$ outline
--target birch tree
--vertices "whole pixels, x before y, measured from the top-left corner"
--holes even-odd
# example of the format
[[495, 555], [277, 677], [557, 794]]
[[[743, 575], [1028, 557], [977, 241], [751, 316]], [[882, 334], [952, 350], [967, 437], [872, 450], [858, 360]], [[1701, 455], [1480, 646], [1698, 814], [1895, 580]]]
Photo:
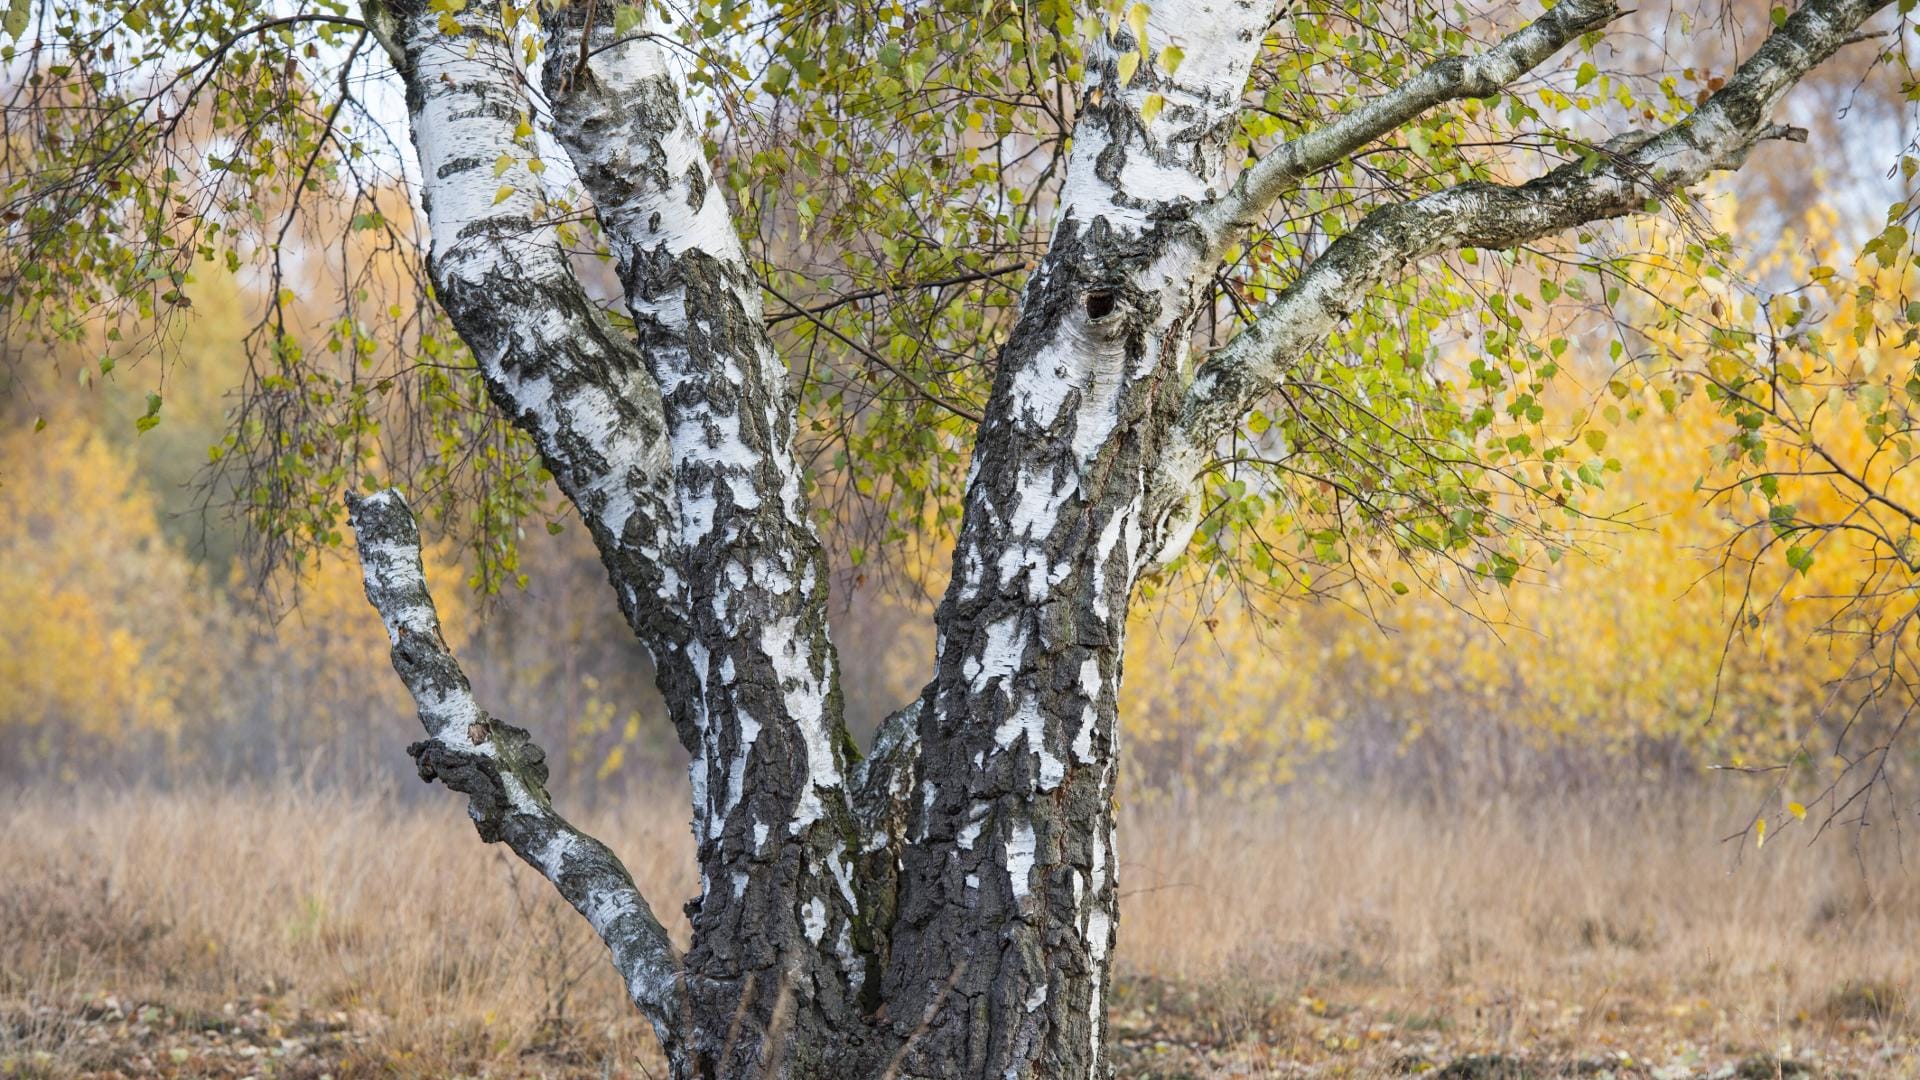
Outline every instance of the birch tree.
[[[1659, 21], [1606, 0], [1559, 0], [1540, 12], [1308, 7], [1281, 12], [1268, 0], [1159, 0], [1139, 4], [810, 8], [390, 0], [277, 8], [13, 3], [10, 20], [7, 311], [18, 327], [95, 344], [82, 315], [111, 308], [99, 376], [141, 327], [163, 353], [200, 263], [264, 266], [269, 286], [255, 376], [215, 457], [250, 463], [230, 491], [293, 542], [338, 540], [341, 490], [367, 585], [426, 734], [408, 748], [421, 777], [463, 794], [482, 841], [506, 843], [586, 918], [679, 1077], [1096, 1077], [1110, 1074], [1106, 1009], [1119, 916], [1115, 714], [1127, 617], [1144, 574], [1201, 546], [1221, 552], [1220, 520], [1247, 520], [1247, 487], [1219, 486], [1225, 465], [1279, 446], [1316, 462], [1335, 509], [1299, 527], [1310, 545], [1339, 545], [1351, 526], [1506, 580], [1517, 567], [1501, 528], [1525, 523], [1484, 478], [1511, 475], [1545, 507], [1598, 482], [1564, 447], [1521, 450], [1480, 411], [1490, 401], [1523, 423], [1568, 341], [1525, 351], [1507, 334], [1517, 379], [1475, 365], [1470, 394], [1430, 369], [1367, 382], [1390, 365], [1368, 334], [1433, 358], [1432, 282], [1451, 281], [1449, 316], [1475, 308], [1458, 268], [1587, 243], [1599, 222], [1687, 212], [1688, 197], [1769, 141], [1805, 139], [1780, 117], [1794, 85], [1852, 44], [1878, 59], [1881, 0], [1804, 0], [1688, 93], [1581, 95], [1610, 36], [1665, 33]], [[616, 854], [560, 816], [534, 734], [490, 715], [447, 645], [420, 561], [421, 530], [405, 492], [363, 486], [397, 459], [367, 401], [406, 394], [444, 404], [409, 477], [443, 506], [463, 439], [506, 455], [527, 445], [598, 546], [616, 603], [648, 652], [689, 765], [700, 894], [686, 903], [692, 945], [682, 953]], [[924, 688], [860, 746], [850, 734], [827, 617], [833, 565], [821, 538], [818, 418], [848, 386], [884, 384], [840, 431], [925, 451], [923, 475], [893, 480], [895, 496], [941, 494], [943, 455], [967, 462], [952, 503], [952, 563]], [[340, 321], [318, 329], [347, 359], [329, 375], [301, 350], [294, 306], [292, 205], [327, 183], [362, 182], [333, 223], [348, 270]], [[421, 309], [379, 311], [365, 282], [420, 253]], [[730, 146], [728, 111], [743, 101], [785, 124], [786, 142]], [[853, 309], [925, 318], [925, 335], [859, 334], [839, 320]], [[835, 272], [781, 276], [811, 237], [838, 253]], [[599, 238], [619, 288], [608, 298], [578, 250]], [[538, 476], [482, 515], [532, 517]], [[377, 193], [402, 184], [417, 194], [420, 232]], [[402, 90], [388, 119], [363, 82], [378, 74]], [[361, 362], [390, 344], [410, 360], [387, 376]], [[1531, 156], [1476, 150], [1476, 122]], [[956, 107], [933, 155], [906, 147]], [[476, 418], [456, 374], [470, 371], [490, 413]], [[813, 367], [823, 347], [852, 375], [838, 385]], [[728, 53], [710, 41], [776, 26]]]

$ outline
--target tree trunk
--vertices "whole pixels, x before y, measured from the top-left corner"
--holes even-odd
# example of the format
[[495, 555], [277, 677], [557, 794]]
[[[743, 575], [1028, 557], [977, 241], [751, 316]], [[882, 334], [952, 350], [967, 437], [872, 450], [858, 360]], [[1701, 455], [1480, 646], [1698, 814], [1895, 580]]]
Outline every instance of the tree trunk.
[[[542, 78], [555, 130], [611, 242], [636, 331], [617, 332], [576, 281], [539, 189], [500, 187], [498, 163], [533, 155], [518, 37], [532, 26], [479, 3], [453, 17], [418, 0], [371, 3], [368, 20], [404, 77], [434, 243], [430, 266], [439, 300], [481, 364], [496, 405], [527, 432], [591, 531], [626, 619], [649, 651], [690, 767], [701, 895], [686, 904], [694, 944], [680, 956], [617, 858], [552, 811], [543, 756], [526, 732], [485, 715], [444, 643], [421, 573], [414, 520], [396, 492], [353, 501], [351, 510], [368, 586], [429, 737], [411, 748], [422, 775], [465, 793], [483, 839], [503, 841], [556, 885], [599, 933], [680, 1079], [753, 1077], [1094, 1078], [1110, 1074], [1104, 1015], [1118, 915], [1113, 805], [1124, 632], [1137, 576], [1191, 534], [1196, 479], [1222, 437], [1367, 290], [1426, 255], [1460, 246], [1504, 246], [1619, 213], [1740, 161], [1755, 140], [1787, 134], [1765, 120], [1783, 93], [1882, 6], [1871, 0], [1810, 0], [1688, 121], [1612, 149], [1597, 166], [1561, 169], [1523, 185], [1469, 184], [1374, 212], [1196, 371], [1189, 347], [1203, 292], [1226, 249], [1301, 177], [1339, 161], [1445, 99], [1492, 94], [1619, 12], [1606, 0], [1568, 0], [1482, 54], [1444, 60], [1226, 180], [1226, 152], [1273, 7], [1253, 0], [1160, 0], [1141, 40], [1127, 27], [1094, 44], [1049, 252], [1028, 283], [975, 444], [952, 580], [938, 611], [933, 676], [919, 699], [888, 720], [864, 760], [847, 736], [826, 612], [827, 568], [793, 455], [795, 406], [762, 318], [759, 290], [686, 110], [687, 87], [655, 24], [615, 34], [615, 4], [570, 4], [546, 16]], [[1160, 49], [1177, 41], [1185, 60], [1161, 64]]]
[[[1117, 700], [1129, 603], [1154, 524], [1142, 519], [1148, 485], [1177, 413], [1210, 242], [1191, 217], [1216, 188], [1241, 93], [1270, 12], [1252, 1], [1156, 4], [1148, 24], [1148, 41], [1168, 42], [1179, 26], [1191, 57], [1172, 77], [1151, 68], [1122, 88], [1117, 61], [1137, 45], [1129, 31], [1088, 57], [1095, 103], [1079, 117], [1052, 248], [1028, 285], [1021, 316], [999, 360], [995, 385], [977, 441], [952, 581], [937, 614], [936, 675], [917, 716], [921, 753], [916, 830], [905, 852], [886, 988], [898, 1031], [907, 1018], [934, 1017], [907, 1059], [913, 1076], [1099, 1076], [1106, 1071], [1104, 1004], [1116, 923], [1117, 862], [1112, 812], [1117, 750]], [[1149, 121], [1141, 113], [1149, 94], [1165, 103]]]

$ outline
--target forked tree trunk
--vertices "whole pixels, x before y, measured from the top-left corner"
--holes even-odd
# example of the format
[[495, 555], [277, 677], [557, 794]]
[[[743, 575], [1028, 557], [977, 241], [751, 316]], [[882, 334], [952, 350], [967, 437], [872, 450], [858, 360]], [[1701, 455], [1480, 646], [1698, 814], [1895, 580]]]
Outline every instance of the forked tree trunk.
[[[652, 25], [615, 37], [615, 3], [572, 3], [546, 16], [543, 79], [555, 129], [610, 239], [637, 331], [617, 332], [583, 292], [533, 189], [501, 189], [495, 163], [533, 156], [519, 42], [492, 4], [469, 5], [452, 21], [419, 0], [381, 0], [368, 16], [405, 81], [432, 234], [436, 295], [479, 361], [497, 405], [529, 434], [593, 534], [623, 613], [656, 662], [660, 687], [690, 761], [701, 895], [687, 904], [694, 945], [680, 956], [617, 857], [552, 811], [543, 756], [526, 731], [486, 717], [445, 645], [420, 567], [416, 524], [397, 492], [351, 502], [367, 586], [429, 737], [410, 748], [423, 775], [466, 793], [483, 839], [503, 841], [550, 879], [598, 932], [680, 1078], [1093, 1078], [1109, 1073], [1104, 1010], [1118, 915], [1113, 803], [1122, 645], [1136, 577], [1190, 534], [1195, 484], [1212, 448], [1367, 291], [1421, 257], [1461, 246], [1507, 247], [1590, 220], [1621, 215], [1741, 159], [1755, 140], [1791, 133], [1766, 122], [1780, 96], [1881, 6], [1874, 0], [1811, 0], [1689, 121], [1621, 145], [1596, 167], [1561, 169], [1523, 185], [1468, 184], [1373, 212], [1197, 370], [1188, 350], [1203, 287], [1246, 226], [1292, 186], [1449, 98], [1490, 95], [1618, 13], [1610, 0], [1567, 0], [1483, 53], [1443, 61], [1224, 181], [1240, 99], [1273, 11], [1269, 0], [1158, 0], [1147, 23], [1147, 59], [1122, 87], [1118, 58], [1142, 47], [1128, 28], [1094, 44], [1050, 251], [1031, 279], [978, 433], [952, 581], [937, 614], [937, 651], [926, 691], [886, 722], [864, 759], [847, 735], [826, 612], [827, 570], [793, 455], [794, 401], [763, 323], [759, 291], [685, 108], [686, 86]], [[1177, 42], [1186, 56], [1170, 73], [1152, 58]]]

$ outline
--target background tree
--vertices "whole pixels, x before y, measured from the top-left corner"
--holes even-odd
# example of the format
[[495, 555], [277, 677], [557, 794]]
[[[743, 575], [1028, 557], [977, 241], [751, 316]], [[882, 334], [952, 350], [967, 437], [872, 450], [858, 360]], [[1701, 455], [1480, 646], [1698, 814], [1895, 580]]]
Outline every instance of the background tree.
[[[1539, 14], [1189, 0], [1082, 10], [1058, 5], [558, 7], [403, 1], [260, 16], [251, 5], [47, 5], [12, 5], [5, 310], [31, 332], [98, 344], [101, 375], [127, 355], [166, 353], [195, 266], [262, 267], [271, 281], [250, 375], [208, 485], [252, 513], [270, 556], [341, 542], [337, 493], [397, 473], [478, 545], [484, 585], [513, 576], [516, 523], [541, 512], [548, 477], [578, 512], [655, 672], [690, 765], [702, 887], [682, 956], [614, 855], [553, 812], [540, 747], [477, 705], [428, 597], [414, 513], [393, 489], [348, 499], [366, 582], [429, 737], [409, 748], [423, 775], [466, 793], [483, 839], [505, 841], [589, 919], [681, 1075], [1102, 1075], [1105, 984], [1115, 924], [1116, 713], [1128, 611], [1142, 575], [1189, 550], [1284, 588], [1314, 562], [1356, 574], [1420, 552], [1503, 584], [1552, 554], [1615, 464], [1598, 429], [1548, 418], [1549, 390], [1580, 337], [1566, 320], [1536, 338], [1530, 297], [1616, 304], [1621, 280], [1645, 281], [1630, 253], [1594, 253], [1596, 222], [1687, 207], [1686, 189], [1801, 131], [1775, 119], [1787, 91], [1845, 46], [1874, 42], [1861, 64], [1901, 55], [1868, 27], [1884, 3], [1824, 0], [1772, 11], [1766, 37], [1726, 74], [1602, 72], [1619, 9], [1604, 0], [1564, 0]], [[847, 521], [887, 541], [930, 517], [956, 534], [928, 684], [860, 753], [849, 734], [826, 612], [831, 567], [817, 525]], [[402, 87], [412, 155], [390, 145], [379, 90], [358, 85], [377, 53]], [[301, 294], [319, 280], [339, 290], [336, 317], [300, 326]], [[576, 255], [603, 241], [619, 297]], [[1553, 276], [1561, 262], [1594, 272], [1602, 297]], [[414, 283], [412, 303], [371, 303], [396, 279]], [[1277, 526], [1312, 562], [1274, 558]], [[309, 194], [338, 186], [345, 198], [303, 213]], [[142, 427], [160, 422], [164, 386], [148, 397]], [[309, 356], [299, 342], [318, 330], [331, 356]]]

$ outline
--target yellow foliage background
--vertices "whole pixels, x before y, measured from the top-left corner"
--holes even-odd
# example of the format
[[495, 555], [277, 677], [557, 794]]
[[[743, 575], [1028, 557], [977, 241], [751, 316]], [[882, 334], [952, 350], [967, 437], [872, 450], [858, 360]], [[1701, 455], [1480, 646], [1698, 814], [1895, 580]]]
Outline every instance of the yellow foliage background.
[[[1820, 633], [1861, 580], [1863, 553], [1831, 541], [1803, 574], [1786, 572], [1778, 550], [1726, 545], [1738, 526], [1766, 517], [1766, 502], [1743, 491], [1710, 497], [1731, 471], [1714, 456], [1734, 427], [1706, 393], [1659, 396], [1678, 382], [1636, 373], [1611, 389], [1589, 370], [1586, 394], [1603, 405], [1613, 458], [1606, 500], [1630, 526], [1569, 535], [1565, 557], [1535, 564], [1508, 590], [1442, 572], [1439, 588], [1390, 599], [1338, 595], [1311, 603], [1248, 599], [1193, 569], [1152, 583], [1153, 602], [1137, 605], [1121, 702], [1130, 792], [1255, 791], [1303, 779], [1384, 774], [1440, 785], [1472, 781], [1555, 784], [1596, 764], [1627, 777], [1692, 772], [1709, 763], [1783, 760], [1805, 745], [1817, 765], [1826, 694], [1856, 655]], [[410, 708], [387, 667], [385, 635], [364, 602], [349, 551], [306, 561], [264, 604], [229, 532], [193, 545], [181, 449], [214, 442], [235, 358], [211, 351], [172, 384], [168, 427], [136, 437], [127, 418], [138, 404], [63, 384], [38, 387], [38, 412], [11, 411], [0, 437], [0, 744], [13, 771], [63, 774], [116, 761], [128, 770], [230, 768], [403, 774]], [[453, 640], [495, 710], [541, 730], [563, 781], [597, 789], [622, 783], [640, 766], [681, 767], [646, 666], [615, 614], [590, 547], [575, 530], [526, 539], [527, 590], [484, 605], [463, 588], [465, 553], [439, 544], [429, 554], [429, 575]], [[944, 576], [945, 536], [932, 529], [891, 554], [889, 573], [845, 577], [834, 612], [853, 724], [866, 727], [918, 694], [933, 649], [928, 614]], [[1860, 299], [1858, 276], [1888, 298], [1904, 291], [1907, 269], [1866, 266], [1827, 279], [1830, 325], [1871, 328], [1885, 304]], [[1818, 277], [1812, 252], [1833, 250], [1834, 218], [1817, 213], [1757, 276]], [[1802, 364], [1861, 379], [1893, 368], [1871, 333], [1853, 333]], [[1866, 470], [1874, 448], [1848, 409], [1835, 407], [1821, 418], [1821, 443]], [[1830, 484], [1807, 478], [1790, 493], [1807, 516], [1835, 519], [1861, 510]], [[1764, 314], [1754, 296], [1712, 281], [1693, 284], [1691, 303], [1753, 320]], [[1675, 320], [1646, 339], [1681, 366], [1714, 360]], [[203, 305], [212, 321], [238, 322], [243, 306], [219, 294]], [[1741, 606], [1746, 557], [1759, 559], [1753, 603]], [[1880, 462], [1887, 490], [1909, 497], [1912, 482]], [[1575, 350], [1603, 351], [1599, 335]]]

